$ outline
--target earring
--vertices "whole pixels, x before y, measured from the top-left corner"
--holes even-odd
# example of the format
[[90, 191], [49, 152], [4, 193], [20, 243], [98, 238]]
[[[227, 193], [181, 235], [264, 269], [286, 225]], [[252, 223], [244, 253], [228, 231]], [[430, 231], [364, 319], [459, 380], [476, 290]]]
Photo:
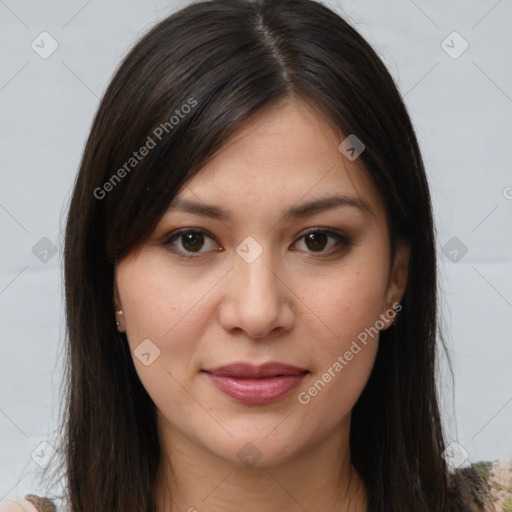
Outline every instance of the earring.
[[392, 326], [392, 327], [396, 327], [397, 324], [397, 320], [400, 310], [394, 309], [394, 320]]
[[[123, 313], [123, 311], [121, 310], [117, 311], [116, 310], [116, 315], [122, 315]], [[116, 321], [116, 326], [119, 327], [120, 323], [120, 321]]]

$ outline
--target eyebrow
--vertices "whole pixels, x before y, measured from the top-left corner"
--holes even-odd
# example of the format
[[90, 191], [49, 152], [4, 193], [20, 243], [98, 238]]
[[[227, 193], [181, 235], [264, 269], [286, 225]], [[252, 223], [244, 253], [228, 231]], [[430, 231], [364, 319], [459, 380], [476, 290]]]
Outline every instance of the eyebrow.
[[[324, 211], [339, 207], [353, 207], [359, 209], [362, 213], [371, 215], [375, 217], [375, 213], [368, 203], [363, 199], [358, 197], [343, 195], [333, 195], [316, 199], [293, 206], [286, 210], [283, 214], [281, 220], [286, 221], [306, 217]], [[227, 222], [232, 221], [232, 216], [230, 212], [217, 206], [178, 197], [171, 202], [168, 211], [180, 211], [207, 217], [216, 219]]]

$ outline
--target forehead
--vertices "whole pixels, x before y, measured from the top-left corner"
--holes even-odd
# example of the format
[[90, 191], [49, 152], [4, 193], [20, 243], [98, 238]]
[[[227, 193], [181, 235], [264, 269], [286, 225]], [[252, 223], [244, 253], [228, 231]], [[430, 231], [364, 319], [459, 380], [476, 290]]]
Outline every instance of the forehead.
[[258, 206], [262, 209], [277, 208], [282, 211], [285, 207], [332, 195], [344, 195], [365, 204], [379, 217], [384, 215], [384, 204], [360, 158], [350, 162], [337, 148], [346, 136], [309, 103], [302, 100], [286, 100], [276, 106], [249, 119], [233, 134], [213, 157], [182, 189], [171, 205], [183, 199], [221, 205], [227, 210]]

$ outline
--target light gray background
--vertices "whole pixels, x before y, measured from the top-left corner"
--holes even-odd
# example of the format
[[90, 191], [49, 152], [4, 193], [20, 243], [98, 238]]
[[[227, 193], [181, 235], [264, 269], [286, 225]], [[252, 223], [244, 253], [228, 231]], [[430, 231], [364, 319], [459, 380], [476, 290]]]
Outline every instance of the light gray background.
[[[417, 130], [430, 181], [438, 233], [443, 306], [448, 341], [455, 366], [455, 389], [447, 378], [445, 365], [441, 382], [448, 441], [458, 441], [472, 461], [512, 457], [512, 353], [511, 332], [512, 306], [512, 137], [512, 67], [512, 9], [511, 0], [457, 1], [368, 0], [353, 2], [340, 0], [326, 3], [347, 18], [376, 49], [396, 79]], [[61, 272], [62, 233], [69, 196], [91, 122], [101, 96], [122, 56], [152, 24], [188, 2], [97, 0], [50, 1], [0, 0], [0, 255], [0, 498], [36, 490], [32, 479], [40, 467], [30, 455], [41, 442], [48, 441], [57, 424], [64, 332]], [[30, 46], [44, 30], [50, 33], [60, 46], [48, 59], [41, 58]], [[469, 48], [456, 59], [449, 56], [441, 44], [454, 30], [468, 42]], [[442, 253], [444, 246], [455, 236], [467, 247], [467, 253], [456, 263]], [[45, 264], [31, 250], [45, 236], [59, 249]], [[452, 35], [446, 42], [455, 52], [463, 47]]]

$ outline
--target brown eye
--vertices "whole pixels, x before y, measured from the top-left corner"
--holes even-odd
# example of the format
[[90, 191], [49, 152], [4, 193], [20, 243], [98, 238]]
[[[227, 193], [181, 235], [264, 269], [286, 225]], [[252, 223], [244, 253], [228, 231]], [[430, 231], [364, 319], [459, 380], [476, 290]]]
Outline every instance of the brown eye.
[[[322, 256], [331, 254], [341, 250], [351, 245], [350, 240], [344, 234], [328, 229], [317, 229], [308, 232], [301, 236], [299, 240], [304, 240], [304, 244], [306, 247], [306, 252], [317, 253]], [[330, 240], [334, 240], [334, 242], [329, 243]]]
[[200, 250], [209, 244], [205, 243], [209, 240], [214, 242], [212, 237], [211, 237], [201, 230], [195, 230], [187, 229], [172, 234], [172, 235], [162, 242], [163, 245], [173, 252], [179, 254], [181, 257], [190, 259], [196, 257], [196, 254], [207, 253], [212, 248], [208, 248], [205, 250]]
[[195, 232], [181, 235], [182, 239], [182, 245], [187, 251], [196, 252], [201, 248], [204, 243], [204, 237], [202, 233]]
[[305, 240], [306, 244], [311, 250], [316, 251], [320, 251], [324, 249], [328, 241], [328, 236], [321, 232], [314, 232], [309, 234], [305, 235]]

